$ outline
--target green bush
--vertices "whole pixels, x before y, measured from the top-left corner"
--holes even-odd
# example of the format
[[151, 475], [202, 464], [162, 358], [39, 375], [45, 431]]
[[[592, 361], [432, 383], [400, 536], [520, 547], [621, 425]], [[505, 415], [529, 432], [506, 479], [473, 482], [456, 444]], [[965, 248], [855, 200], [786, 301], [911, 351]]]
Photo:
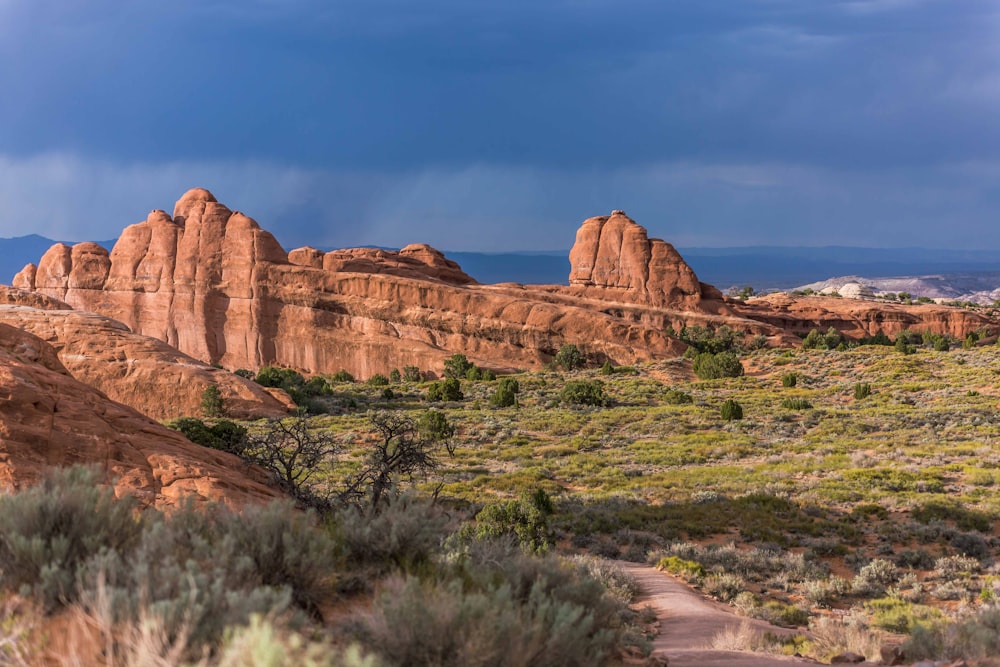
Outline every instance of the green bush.
[[398, 369], [393, 369], [390, 373], [389, 378], [390, 382], [394, 384], [399, 384], [402, 380], [402, 375]]
[[451, 377], [429, 384], [427, 396], [428, 400], [433, 402], [446, 401], [461, 401], [464, 397], [459, 380]]
[[657, 562], [656, 567], [658, 569], [680, 577], [690, 582], [696, 582], [702, 580], [706, 574], [705, 568], [700, 563], [682, 558], [677, 556], [667, 556], [662, 558]]
[[567, 371], [572, 371], [576, 369], [581, 368], [585, 365], [585, 358], [575, 344], [566, 344], [561, 347], [554, 359], [555, 364]]
[[854, 396], [855, 400], [862, 400], [870, 396], [872, 392], [870, 383], [863, 383], [859, 382], [854, 385]]
[[782, 386], [788, 388], [795, 387], [797, 384], [798, 377], [796, 373], [790, 372], [782, 375]]
[[510, 377], [502, 377], [498, 383], [496, 391], [490, 398], [490, 406], [499, 408], [517, 406], [517, 395], [520, 390], [519, 382], [516, 378]]
[[464, 354], [457, 353], [444, 360], [444, 375], [446, 378], [461, 379], [466, 378], [468, 372], [475, 368], [474, 364], [468, 360]]
[[664, 394], [663, 399], [664, 403], [672, 405], [692, 404], [694, 400], [692, 396], [685, 392], [673, 389], [668, 389]]
[[530, 494], [523, 494], [518, 499], [486, 505], [476, 516], [475, 535], [477, 539], [496, 539], [508, 536], [515, 537], [524, 549], [531, 552], [545, 552], [549, 547], [552, 535], [548, 520], [553, 511], [553, 506], [550, 498], [541, 488]]
[[424, 378], [422, 371], [416, 366], [408, 365], [403, 367], [402, 374], [402, 379], [407, 382], [413, 383], [422, 382]]
[[739, 420], [743, 419], [743, 410], [741, 405], [736, 401], [732, 399], [728, 399], [721, 405], [720, 413], [723, 420], [730, 421]]
[[166, 422], [166, 426], [180, 432], [191, 441], [202, 446], [240, 455], [246, 445], [247, 429], [240, 425], [228, 420], [222, 420], [210, 425], [198, 419], [189, 417], [184, 417]]
[[385, 375], [378, 373], [371, 375], [367, 381], [370, 386], [387, 386], [390, 384], [390, 380]]
[[781, 404], [783, 408], [793, 410], [803, 410], [810, 409], [814, 406], [807, 400], [802, 398], [784, 398]]
[[330, 378], [331, 381], [341, 383], [352, 383], [356, 380], [353, 375], [344, 369], [341, 370], [333, 374]]
[[352, 566], [379, 573], [388, 571], [395, 567], [412, 570], [429, 562], [434, 554], [438, 552], [446, 536], [447, 517], [432, 503], [405, 494], [396, 498], [391, 498], [377, 514], [366, 508], [353, 507], [342, 510], [336, 517], [334, 529], [340, 543], [341, 556]]
[[890, 632], [905, 634], [910, 632], [918, 625], [929, 625], [942, 622], [944, 618], [943, 613], [934, 608], [915, 604], [896, 598], [883, 598], [870, 601], [865, 604], [865, 609], [871, 614], [873, 626]]
[[604, 384], [599, 380], [578, 380], [567, 382], [560, 394], [561, 400], [565, 403], [577, 405], [604, 406], [607, 400], [604, 393]]
[[698, 353], [694, 359], [692, 369], [701, 380], [707, 380], [731, 377], [743, 376], [744, 370], [738, 356], [732, 352], [722, 352], [715, 354], [708, 352]]
[[217, 386], [213, 385], [209, 385], [204, 390], [201, 395], [200, 407], [204, 416], [211, 418], [219, 417], [224, 414], [224, 405], [221, 393]]

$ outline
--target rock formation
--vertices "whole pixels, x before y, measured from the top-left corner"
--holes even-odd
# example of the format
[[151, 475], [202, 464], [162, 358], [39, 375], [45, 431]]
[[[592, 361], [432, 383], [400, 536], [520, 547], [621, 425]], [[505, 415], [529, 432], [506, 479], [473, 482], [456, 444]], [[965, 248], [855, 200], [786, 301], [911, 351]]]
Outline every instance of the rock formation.
[[880, 332], [894, 338], [901, 330], [910, 329], [921, 332], [928, 331], [961, 339], [971, 332], [985, 328], [995, 330], [998, 324], [982, 314], [965, 309], [932, 304], [907, 305], [869, 300], [818, 296], [796, 296], [780, 293], [750, 300], [744, 304], [733, 304], [740, 315], [777, 327], [791, 334], [803, 335], [814, 329], [824, 332], [831, 327], [854, 339], [872, 336]]
[[56, 245], [15, 277], [15, 285], [124, 322], [134, 333], [157, 338], [199, 360], [233, 369], [278, 364], [309, 373], [330, 373], [345, 369], [362, 378], [410, 365], [440, 373], [445, 357], [460, 351], [476, 363], [502, 371], [541, 367], [566, 342], [578, 345], [595, 360], [627, 364], [679, 355], [686, 346], [667, 332], [694, 325], [714, 328], [725, 324], [748, 335], [766, 335], [772, 343], [796, 344], [795, 333], [834, 326], [852, 337], [913, 326], [961, 336], [992, 321], [963, 311], [895, 309], [856, 302], [853, 308], [803, 299], [741, 303], [726, 299], [713, 287], [702, 283], [670, 244], [647, 236], [647, 231], [620, 211], [583, 222], [570, 256], [572, 269], [568, 286], [480, 285], [436, 249], [414, 244], [397, 252], [374, 249], [323, 251], [308, 247], [287, 252], [251, 218], [222, 206], [207, 190], [194, 189], [179, 199], [172, 215], [154, 210], [145, 221], [126, 228], [110, 255], [94, 244]]
[[220, 501], [236, 507], [277, 498], [277, 493], [263, 483], [265, 478], [246, 468], [236, 457], [194, 445], [178, 433], [164, 427], [128, 407], [114, 402], [97, 390], [74, 379], [61, 364], [54, 349], [39, 338], [12, 326], [0, 323], [0, 488], [14, 489], [34, 483], [52, 467], [80, 464], [97, 466], [119, 495], [131, 493], [145, 504], [162, 508], [173, 506], [185, 498]]
[[202, 392], [209, 386], [216, 386], [220, 391], [227, 416], [244, 419], [282, 416], [292, 407], [287, 397], [277, 398], [255, 383], [187, 356], [161, 341], [132, 333], [124, 324], [100, 315], [69, 310], [69, 306], [49, 297], [0, 286], [0, 321], [39, 337], [55, 349], [62, 364], [76, 379], [101, 391], [113, 400], [125, 404], [154, 419], [164, 419], [187, 415], [199, 415]]
[[600, 298], [632, 301], [659, 307], [697, 309], [705, 299], [717, 302], [716, 312], [720, 311], [723, 295], [715, 288], [700, 282], [694, 272], [672, 245], [659, 239], [649, 239], [646, 230], [620, 210], [614, 210], [610, 216], [595, 217], [585, 220], [577, 233], [576, 241], [570, 253], [571, 271], [569, 278], [570, 285], [592, 288], [584, 293]]
[[[94, 312], [122, 321], [136, 333], [157, 338], [202, 361], [234, 368], [279, 364], [310, 372], [335, 372], [343, 367], [361, 378], [409, 365], [440, 371], [444, 357], [461, 351], [477, 362], [500, 370], [539, 367], [565, 343], [577, 343], [596, 356], [627, 364], [681, 353], [685, 346], [663, 332], [666, 325], [712, 316], [710, 309], [698, 311], [699, 296], [683, 292], [700, 289], [696, 279], [672, 280], [663, 276], [674, 259], [690, 271], [665, 243], [648, 244], [658, 261], [642, 280], [645, 293], [658, 295], [655, 306], [643, 302], [639, 292], [620, 300], [593, 288], [586, 294], [575, 288], [479, 285], [444, 255], [426, 245], [410, 245], [397, 252], [372, 249], [341, 250], [325, 253], [310, 247], [284, 252], [273, 237], [253, 220], [218, 203], [208, 190], [194, 189], [180, 198], [172, 215], [154, 210], [144, 222], [126, 228], [109, 256], [93, 244], [51, 247], [36, 267], [30, 265], [15, 278], [15, 286], [64, 300], [76, 309]], [[674, 305], [671, 295], [685, 296]]]

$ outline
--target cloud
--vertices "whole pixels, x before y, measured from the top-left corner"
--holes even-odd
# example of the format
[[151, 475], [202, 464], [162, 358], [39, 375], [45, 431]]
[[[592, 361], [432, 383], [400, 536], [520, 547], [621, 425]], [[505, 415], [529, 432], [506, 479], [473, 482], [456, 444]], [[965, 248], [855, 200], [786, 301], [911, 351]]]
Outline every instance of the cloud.
[[607, 169], [561, 169], [485, 164], [406, 171], [312, 170], [265, 162], [189, 162], [117, 164], [68, 155], [45, 155], [25, 159], [0, 156], [0, 237], [34, 233], [65, 240], [107, 240], [116, 238], [124, 226], [142, 220], [153, 207], [171, 210], [174, 201], [190, 187], [207, 187], [224, 203], [255, 218], [288, 248], [309, 244], [336, 247], [371, 245], [395, 247], [422, 241], [446, 250], [566, 250], [571, 244], [581, 220], [622, 207], [654, 235], [680, 246], [793, 245], [903, 246], [1000, 248], [1000, 231], [993, 223], [1000, 199], [994, 185], [1000, 170], [1000, 161], [967, 161], [920, 169], [852, 171], [786, 163], [719, 163], [676, 161]]

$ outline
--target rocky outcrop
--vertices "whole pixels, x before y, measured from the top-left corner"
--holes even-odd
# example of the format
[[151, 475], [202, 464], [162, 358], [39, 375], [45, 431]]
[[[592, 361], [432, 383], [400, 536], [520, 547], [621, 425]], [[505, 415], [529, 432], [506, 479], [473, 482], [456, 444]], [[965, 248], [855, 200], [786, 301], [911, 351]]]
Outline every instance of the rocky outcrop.
[[12, 326], [0, 323], [0, 488], [14, 489], [37, 482], [50, 468], [80, 464], [96, 466], [119, 495], [132, 494], [145, 504], [166, 509], [186, 499], [221, 501], [236, 508], [276, 498], [278, 494], [264, 484], [265, 477], [245, 467], [236, 457], [195, 445], [129, 407], [113, 402], [101, 392], [74, 379], [61, 364], [54, 349], [39, 338]]
[[668, 326], [714, 315], [711, 308], [700, 308], [701, 288], [689, 276], [667, 279], [677, 254], [660, 242], [649, 244], [651, 268], [643, 277], [644, 294], [655, 295], [655, 303], [644, 303], [637, 292], [628, 298], [597, 289], [479, 285], [439, 251], [418, 243], [396, 252], [374, 249], [352, 249], [324, 253], [308, 246], [285, 254], [273, 237], [251, 219], [220, 204], [207, 190], [195, 189], [182, 196], [172, 215], [154, 210], [144, 222], [128, 227], [105, 260], [100, 248], [89, 244], [80, 250], [57, 245], [15, 278], [18, 285], [65, 301], [77, 309], [99, 313], [121, 321], [136, 333], [157, 338], [200, 360], [234, 369], [279, 364], [310, 372], [334, 372], [343, 368], [363, 378], [409, 364], [439, 372], [446, 356], [461, 351], [476, 362], [499, 370], [540, 367], [565, 343], [576, 343], [598, 359], [606, 357], [618, 363], [631, 363], [680, 354], [685, 345], [663, 332]]
[[227, 416], [244, 419], [282, 416], [288, 412], [290, 404], [271, 395], [265, 388], [225, 370], [215, 368], [181, 353], [160, 340], [134, 334], [122, 323], [100, 315], [78, 312], [51, 298], [0, 286], [0, 322], [26, 331], [49, 343], [56, 352], [62, 365], [78, 380], [101, 391], [113, 400], [125, 404], [154, 419], [164, 419], [187, 415], [199, 415], [202, 392], [212, 385], [219, 389]]
[[796, 296], [780, 293], [750, 300], [743, 304], [733, 304], [736, 311], [743, 316], [781, 329], [792, 334], [803, 335], [814, 329], [824, 332], [831, 327], [854, 339], [872, 336], [880, 332], [894, 338], [901, 330], [910, 329], [921, 332], [928, 331], [961, 339], [971, 332], [984, 329], [996, 330], [998, 324], [985, 315], [969, 310], [932, 304], [907, 305], [867, 300], [817, 296]]
[[646, 230], [620, 210], [616, 210], [609, 216], [594, 217], [584, 221], [577, 233], [576, 241], [570, 253], [571, 270], [569, 280], [571, 286], [591, 288], [584, 293], [600, 298], [631, 301], [661, 307], [697, 310], [703, 301], [715, 301], [713, 312], [722, 312], [723, 295], [714, 287], [701, 283], [694, 272], [672, 245], [659, 239], [649, 239]]

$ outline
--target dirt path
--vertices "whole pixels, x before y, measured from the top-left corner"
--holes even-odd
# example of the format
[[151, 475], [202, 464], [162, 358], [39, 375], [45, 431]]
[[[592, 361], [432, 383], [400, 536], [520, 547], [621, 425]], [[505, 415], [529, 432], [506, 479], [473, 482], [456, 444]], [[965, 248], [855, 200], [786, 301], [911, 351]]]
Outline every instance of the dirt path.
[[637, 602], [653, 606], [661, 623], [660, 634], [654, 640], [654, 654], [668, 657], [670, 667], [791, 667], [796, 664], [817, 664], [807, 660], [745, 652], [715, 650], [710, 648], [713, 637], [728, 628], [737, 629], [745, 623], [758, 632], [793, 633], [764, 622], [736, 616], [728, 606], [705, 599], [677, 580], [646, 565], [621, 562], [622, 567], [634, 576], [643, 592]]

